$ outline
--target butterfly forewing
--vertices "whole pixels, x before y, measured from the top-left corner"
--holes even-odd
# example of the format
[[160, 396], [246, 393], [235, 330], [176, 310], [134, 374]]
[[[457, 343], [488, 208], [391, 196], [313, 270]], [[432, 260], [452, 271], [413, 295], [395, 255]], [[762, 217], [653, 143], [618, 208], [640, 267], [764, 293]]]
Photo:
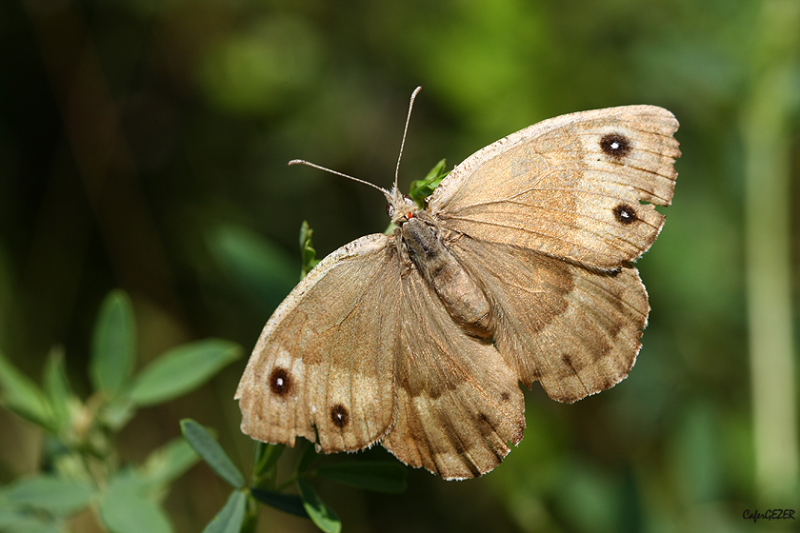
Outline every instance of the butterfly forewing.
[[392, 428], [394, 409], [394, 359], [399, 344], [400, 266], [391, 237], [379, 234], [362, 237], [329, 255], [298, 285], [276, 311], [265, 327], [248, 364], [236, 394], [243, 414], [242, 430], [258, 440], [293, 445], [298, 435], [316, 443], [325, 452], [362, 449], [383, 437]]
[[670, 205], [677, 174], [672, 164], [680, 154], [677, 141], [671, 136], [679, 125], [670, 111], [651, 106], [628, 106], [573, 114], [548, 120], [511, 135], [475, 153], [456, 168], [434, 193], [428, 210], [448, 228], [484, 241], [509, 244], [607, 269], [616, 269], [624, 262], [634, 260], [647, 250], [660, 232], [664, 218], [653, 205]]

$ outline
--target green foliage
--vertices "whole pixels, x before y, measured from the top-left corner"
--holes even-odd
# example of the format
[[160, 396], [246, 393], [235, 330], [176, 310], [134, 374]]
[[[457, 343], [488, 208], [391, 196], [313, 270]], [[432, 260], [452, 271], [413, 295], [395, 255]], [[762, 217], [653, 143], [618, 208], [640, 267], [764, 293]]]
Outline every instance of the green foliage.
[[282, 14], [276, 14], [272, 16], [253, 18], [245, 27], [241, 27], [230, 39], [213, 44], [201, 68], [200, 77], [201, 87], [211, 105], [229, 112], [248, 116], [274, 113], [286, 99], [303, 90], [316, 78], [321, 52], [317, 34], [304, 18]]
[[60, 348], [54, 348], [48, 356], [45, 367], [43, 383], [46, 396], [52, 409], [52, 417], [53, 427], [56, 432], [62, 431], [69, 425], [71, 416], [71, 408], [77, 408], [79, 401], [73, 394], [67, 377], [63, 352]]
[[239, 287], [242, 293], [249, 297], [253, 297], [266, 308], [274, 309], [297, 282], [295, 261], [278, 246], [250, 230], [233, 224], [226, 224], [209, 233], [207, 240], [209, 250], [216, 263], [221, 267], [223, 274]]
[[244, 492], [236, 490], [231, 493], [225, 505], [222, 509], [212, 520], [203, 531], [203, 533], [240, 533], [244, 521], [247, 502], [247, 496]]
[[29, 420], [44, 427], [51, 427], [52, 421], [50, 410], [50, 404], [41, 389], [15, 368], [7, 358], [0, 351], [0, 387], [2, 387], [2, 401], [5, 406], [19, 416]]
[[110, 479], [108, 486], [101, 497], [100, 508], [100, 515], [105, 525], [115, 533], [140, 533], [145, 531], [155, 533], [170, 533], [172, 529], [164, 511], [157, 500], [152, 496], [150, 485], [140, 478], [136, 471], [124, 470], [119, 472]]
[[193, 420], [189, 419], [181, 420], [181, 428], [184, 436], [198, 455], [209, 464], [216, 473], [235, 488], [240, 489], [244, 487], [245, 483], [243, 476], [216, 440], [208, 431]]
[[326, 464], [316, 468], [316, 474], [322, 477], [334, 480], [350, 486], [376, 492], [394, 494], [400, 493], [406, 490], [405, 468], [397, 462], [355, 462]]
[[184, 438], [176, 438], [152, 452], [138, 470], [142, 484], [147, 490], [154, 491], [167, 486], [197, 462], [199, 457]]
[[186, 393], [205, 383], [223, 367], [241, 356], [241, 347], [227, 341], [212, 339], [191, 343], [168, 350], [139, 373], [134, 375], [136, 326], [130, 299], [121, 291], [114, 291], [104, 301], [94, 329], [89, 377], [97, 390], [84, 402], [74, 394], [67, 376], [62, 349], [54, 348], [46, 359], [42, 389], [27, 378], [0, 353], [0, 399], [10, 410], [42, 427], [47, 433], [45, 461], [51, 471], [16, 481], [0, 489], [0, 530], [18, 532], [65, 532], [69, 516], [89, 507], [93, 507], [107, 531], [115, 533], [171, 533], [173, 529], [161, 505], [171, 483], [200, 459], [185, 440], [177, 439], [152, 452], [142, 464], [120, 468], [121, 459], [115, 447], [114, 436], [135, 413], [137, 407], [157, 404]]
[[62, 531], [60, 523], [49, 518], [36, 514], [27, 514], [9, 511], [4, 509], [0, 509], [0, 531], [14, 533], [59, 533]]
[[312, 241], [313, 235], [313, 231], [306, 220], [302, 222], [300, 234], [300, 245], [302, 261], [301, 279], [305, 277], [320, 261], [316, 258], [316, 251]]
[[422, 180], [418, 180], [412, 181], [409, 195], [420, 208], [424, 208], [427, 199], [441, 182], [450, 173], [446, 169], [446, 160], [442, 159], [436, 164]]
[[86, 484], [46, 474], [17, 481], [3, 490], [3, 500], [9, 507], [44, 511], [55, 516], [65, 516], [73, 513], [88, 504], [94, 493], [93, 489]]
[[[220, 477], [233, 486], [234, 490], [223, 508], [208, 525], [205, 531], [240, 531], [242, 523], [254, 525], [257, 515], [256, 501], [296, 516], [310, 519], [325, 533], [338, 533], [341, 529], [341, 523], [335, 512], [322, 500], [309, 482], [316, 477], [322, 477], [354, 487], [376, 492], [397, 493], [407, 490], [406, 468], [398, 463], [378, 461], [351, 461], [315, 466], [320, 458], [314, 451], [314, 446], [307, 442], [296, 465], [294, 475], [276, 488], [278, 460], [284, 449], [282, 445], [271, 445], [257, 444], [257, 452], [251, 477], [253, 481], [247, 488], [242, 475], [210, 432], [193, 420], [185, 419], [180, 422], [184, 436], [194, 449]], [[292, 485], [297, 487], [299, 495], [282, 491]], [[240, 509], [250, 509], [249, 516], [241, 517]], [[247, 498], [247, 505], [241, 502]]]
[[299, 495], [257, 488], [251, 488], [251, 494], [258, 500], [263, 503], [287, 513], [304, 518], [310, 518], [306, 510], [303, 499]]
[[114, 291], [104, 300], [94, 332], [92, 347], [92, 357], [90, 369], [90, 376], [96, 390], [101, 390], [112, 396], [118, 393], [130, 378], [135, 364], [136, 340], [135, 321], [132, 304], [128, 296], [123, 291]]
[[241, 356], [241, 348], [235, 343], [218, 339], [209, 339], [177, 347], [167, 352], [154, 362], [143, 369], [134, 382], [130, 394], [130, 399], [139, 406], [146, 406], [165, 402], [197, 388], [227, 365]]
[[335, 512], [323, 502], [306, 479], [301, 478], [297, 481], [302, 496], [305, 509], [312, 520], [320, 529], [326, 533], [339, 533], [341, 530], [341, 522]]

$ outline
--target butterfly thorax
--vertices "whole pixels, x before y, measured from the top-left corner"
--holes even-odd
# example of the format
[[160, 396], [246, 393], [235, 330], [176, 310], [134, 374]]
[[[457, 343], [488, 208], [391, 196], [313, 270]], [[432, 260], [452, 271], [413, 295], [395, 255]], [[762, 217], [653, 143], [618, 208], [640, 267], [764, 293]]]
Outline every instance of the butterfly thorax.
[[442, 229], [434, 218], [427, 211], [418, 209], [409, 216], [399, 218], [395, 232], [397, 247], [403, 260], [417, 270], [436, 293], [453, 319], [470, 335], [485, 338], [491, 337], [494, 332], [494, 322], [489, 301], [481, 288], [469, 274], [449, 249]]

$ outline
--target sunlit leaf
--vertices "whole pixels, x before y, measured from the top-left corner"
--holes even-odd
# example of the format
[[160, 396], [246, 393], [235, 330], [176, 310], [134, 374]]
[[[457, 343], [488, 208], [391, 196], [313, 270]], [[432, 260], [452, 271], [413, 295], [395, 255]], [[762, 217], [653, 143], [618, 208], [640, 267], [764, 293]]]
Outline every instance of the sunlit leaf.
[[301, 279], [305, 277], [320, 261], [316, 257], [316, 250], [314, 247], [312, 239], [313, 237], [313, 230], [306, 220], [302, 222], [300, 234], [300, 245], [302, 260]]
[[0, 352], [0, 398], [5, 406], [18, 415], [47, 428], [50, 424], [51, 416], [48, 408], [47, 401], [41, 389], [17, 369], [4, 355]]
[[213, 436], [203, 427], [192, 419], [185, 419], [181, 421], [182, 433], [192, 447], [218, 474], [235, 488], [239, 489], [244, 488], [245, 484], [244, 477], [225, 452]]
[[446, 160], [442, 159], [431, 169], [424, 179], [420, 180], [416, 180], [411, 183], [409, 195], [420, 208], [424, 208], [426, 199], [431, 195], [441, 182], [449, 173], [446, 169]]
[[289, 494], [258, 488], [251, 488], [251, 492], [254, 497], [263, 503], [287, 513], [304, 518], [309, 518], [309, 515], [305, 508], [303, 500], [301, 497], [295, 494]]
[[243, 491], [235, 490], [230, 495], [225, 505], [206, 527], [202, 533], [240, 533], [244, 520], [247, 500], [247, 496]]
[[113, 396], [126, 384], [132, 373], [135, 362], [136, 340], [135, 321], [132, 304], [126, 293], [120, 290], [115, 290], [110, 293], [103, 302], [93, 333], [92, 354], [90, 365], [90, 376], [96, 390], [102, 390]]
[[217, 373], [220, 369], [241, 356], [241, 348], [235, 343], [219, 339], [208, 339], [183, 345], [170, 350], [148, 365], [135, 379], [130, 394], [131, 401], [141, 406], [157, 404], [179, 396], [197, 388]]
[[18, 481], [8, 487], [5, 492], [5, 498], [11, 504], [16, 506], [43, 510], [55, 515], [64, 516], [75, 512], [89, 504], [94, 492], [92, 488], [84, 484], [50, 475], [43, 475]]
[[100, 516], [104, 524], [114, 533], [169, 533], [173, 531], [165, 512], [158, 503], [146, 496], [143, 484], [131, 471], [123, 471], [112, 479], [100, 504]]
[[407, 489], [407, 469], [402, 465], [396, 462], [382, 461], [351, 461], [320, 465], [314, 470], [320, 476], [361, 489], [384, 493], [401, 493]]
[[309, 483], [305, 479], [301, 478], [297, 481], [300, 489], [305, 509], [312, 520], [320, 529], [326, 533], [339, 533], [342, 527], [341, 522], [335, 512], [322, 501]]

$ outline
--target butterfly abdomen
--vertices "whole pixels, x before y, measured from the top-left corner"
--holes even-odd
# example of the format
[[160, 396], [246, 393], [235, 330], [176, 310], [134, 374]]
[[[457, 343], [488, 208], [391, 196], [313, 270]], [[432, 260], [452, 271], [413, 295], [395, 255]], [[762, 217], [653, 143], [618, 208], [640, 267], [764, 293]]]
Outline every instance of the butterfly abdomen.
[[402, 250], [401, 254], [406, 255], [429, 285], [436, 293], [453, 319], [470, 335], [488, 339], [494, 334], [494, 322], [491, 305], [479, 285], [472, 279], [441, 238], [437, 226], [431, 217], [424, 211], [420, 211], [413, 217], [400, 224], [398, 248]]

